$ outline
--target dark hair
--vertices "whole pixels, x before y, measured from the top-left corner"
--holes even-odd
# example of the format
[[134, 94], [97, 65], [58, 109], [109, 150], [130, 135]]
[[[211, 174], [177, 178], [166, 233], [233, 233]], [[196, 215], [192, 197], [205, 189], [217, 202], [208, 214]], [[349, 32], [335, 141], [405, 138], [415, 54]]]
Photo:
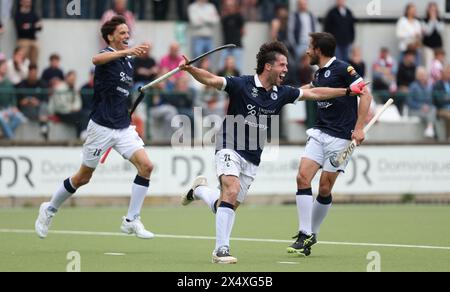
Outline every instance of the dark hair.
[[60, 56], [58, 54], [54, 53], [55, 54], [50, 55], [49, 59], [50, 61], [55, 60], [60, 60]]
[[311, 33], [310, 36], [312, 39], [312, 47], [320, 49], [321, 53], [326, 57], [332, 57], [335, 55], [336, 45], [336, 40], [334, 36], [332, 34], [324, 32], [320, 32], [322, 33]]
[[110, 43], [108, 38], [108, 34], [109, 35], [113, 34], [117, 27], [123, 24], [126, 24], [126, 21], [124, 17], [122, 16], [114, 16], [112, 19], [103, 24], [102, 28], [101, 29], [102, 36], [105, 41], [109, 46]]
[[31, 64], [32, 65], [29, 65], [28, 69], [30, 70], [28, 71], [37, 70], [38, 70], [38, 66], [35, 64]]
[[264, 72], [264, 68], [267, 63], [272, 64], [276, 61], [277, 57], [277, 55], [283, 55], [287, 57], [288, 57], [288, 50], [284, 44], [278, 41], [277, 41], [266, 43], [260, 47], [260, 51], [258, 53], [256, 57], [257, 59], [257, 65], [256, 72], [257, 74], [261, 74]]

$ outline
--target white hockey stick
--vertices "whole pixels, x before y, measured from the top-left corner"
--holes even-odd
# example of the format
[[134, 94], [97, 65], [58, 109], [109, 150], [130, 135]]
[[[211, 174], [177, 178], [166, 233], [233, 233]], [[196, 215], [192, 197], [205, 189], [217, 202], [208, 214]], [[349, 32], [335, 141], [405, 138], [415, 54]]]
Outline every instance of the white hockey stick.
[[[352, 140], [345, 150], [340, 153], [336, 156], [330, 159], [331, 164], [335, 167], [338, 167], [348, 159], [352, 154], [357, 146], [357, 144], [356, 140]], [[364, 131], [365, 135], [370, 129], [378, 120], [380, 117], [385, 111], [394, 101], [391, 97], [385, 104], [381, 109], [372, 119], [365, 127], [363, 131]]]

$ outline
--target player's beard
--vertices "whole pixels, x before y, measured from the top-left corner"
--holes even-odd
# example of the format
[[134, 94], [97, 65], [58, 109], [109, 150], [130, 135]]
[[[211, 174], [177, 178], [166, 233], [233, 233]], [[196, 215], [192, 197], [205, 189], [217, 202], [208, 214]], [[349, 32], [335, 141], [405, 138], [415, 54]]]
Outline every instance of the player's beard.
[[312, 66], [319, 65], [319, 57], [317, 55], [311, 54], [309, 55], [310, 59], [310, 65]]

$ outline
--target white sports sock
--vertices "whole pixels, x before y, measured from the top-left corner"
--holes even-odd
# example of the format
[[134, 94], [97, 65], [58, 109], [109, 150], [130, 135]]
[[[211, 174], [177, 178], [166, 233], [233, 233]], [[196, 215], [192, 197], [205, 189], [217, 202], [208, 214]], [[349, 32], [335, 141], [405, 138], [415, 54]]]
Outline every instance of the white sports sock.
[[58, 189], [54, 194], [50, 202], [50, 207], [56, 210], [58, 210], [65, 201], [73, 195], [76, 191], [76, 189], [74, 188], [70, 178], [64, 181], [64, 182]]
[[149, 180], [140, 177], [136, 177], [136, 179], [132, 186], [132, 195], [131, 195], [129, 207], [128, 212], [126, 218], [131, 221], [135, 220], [140, 214], [143, 204], [149, 188]]
[[217, 211], [216, 218], [216, 245], [215, 250], [222, 246], [230, 246], [230, 235], [233, 227], [235, 215], [235, 211], [229, 208], [219, 207]]
[[317, 234], [318, 234], [320, 230], [320, 226], [321, 226], [328, 213], [330, 208], [332, 207], [331, 201], [331, 199], [329, 203], [325, 204], [322, 202], [318, 202], [322, 200], [318, 197], [319, 198], [314, 201], [312, 215], [312, 233]]
[[297, 208], [298, 214], [299, 226], [299, 230], [307, 235], [311, 235], [312, 231], [311, 223], [312, 213], [313, 199], [311, 189], [306, 190], [299, 190], [299, 191], [296, 197]]
[[220, 196], [220, 190], [218, 189], [213, 189], [206, 186], [198, 186], [194, 191], [194, 196], [199, 199], [203, 200], [214, 213], [216, 209], [214, 205], [219, 198]]

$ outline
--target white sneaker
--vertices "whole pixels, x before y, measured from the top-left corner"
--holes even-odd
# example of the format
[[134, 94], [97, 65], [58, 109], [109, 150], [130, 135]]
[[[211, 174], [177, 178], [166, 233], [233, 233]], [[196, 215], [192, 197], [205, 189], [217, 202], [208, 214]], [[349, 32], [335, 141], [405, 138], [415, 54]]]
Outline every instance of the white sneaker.
[[212, 258], [212, 263], [223, 264], [236, 264], [238, 259], [230, 255], [230, 250], [228, 246], [222, 246], [215, 250], [213, 251]]
[[146, 230], [143, 224], [140, 219], [140, 217], [137, 217], [134, 221], [128, 222], [124, 216], [123, 219], [121, 227], [121, 231], [126, 234], [135, 234], [138, 238], [145, 239], [151, 239], [155, 237], [155, 235], [151, 232]]
[[427, 127], [424, 133], [424, 136], [427, 138], [434, 138], [435, 136], [434, 128], [431, 126], [432, 127]]
[[41, 204], [38, 217], [35, 223], [35, 230], [38, 235], [41, 239], [43, 239], [47, 237], [50, 226], [52, 222], [52, 220], [55, 215], [55, 213], [48, 210], [50, 203], [46, 202]]
[[197, 199], [194, 195], [194, 192], [197, 187], [202, 186], [208, 186], [206, 177], [202, 176], [200, 176], [195, 179], [191, 188], [186, 195], [183, 195], [181, 199], [181, 204], [184, 206], [186, 206]]

